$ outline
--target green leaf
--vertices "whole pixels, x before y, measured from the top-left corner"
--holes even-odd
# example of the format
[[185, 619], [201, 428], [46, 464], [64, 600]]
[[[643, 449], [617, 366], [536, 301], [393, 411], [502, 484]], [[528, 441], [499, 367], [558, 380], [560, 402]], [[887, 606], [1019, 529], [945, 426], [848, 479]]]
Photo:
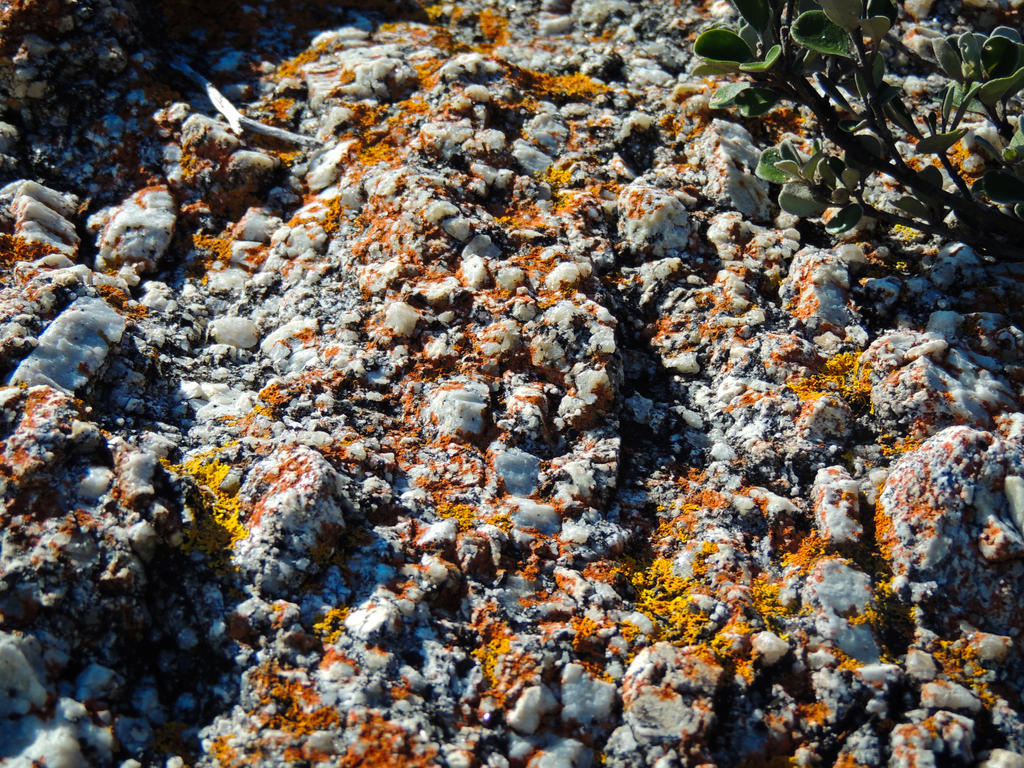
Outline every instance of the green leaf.
[[868, 17], [883, 16], [889, 19], [891, 24], [895, 24], [898, 17], [898, 9], [895, 3], [891, 0], [868, 0], [866, 9]]
[[992, 36], [1000, 36], [1005, 37], [1019, 44], [1023, 42], [1019, 32], [1011, 27], [1001, 25], [995, 28], [991, 33]]
[[746, 82], [737, 82], [735, 83], [729, 83], [718, 88], [710, 100], [709, 104], [711, 108], [719, 109], [731, 105], [734, 101], [737, 95], [751, 86], [751, 84]]
[[717, 62], [746, 62], [752, 57], [753, 53], [745, 41], [737, 34], [729, 29], [721, 28], [715, 28], [706, 31], [699, 36], [694, 44], [694, 52], [703, 58]]
[[932, 213], [928, 206], [918, 199], [911, 196], [903, 196], [895, 201], [894, 205], [898, 208], [918, 218], [924, 219], [928, 219], [932, 218]]
[[739, 68], [741, 71], [753, 73], [765, 72], [771, 69], [779, 58], [781, 51], [781, 46], [776, 44], [769, 49], [763, 61], [740, 64]]
[[756, 52], [760, 41], [760, 35], [749, 23], [741, 19], [738, 27], [737, 32], [741, 39], [745, 42], [752, 52]]
[[779, 99], [779, 95], [770, 89], [758, 87], [750, 87], [739, 92], [734, 99], [734, 103], [742, 115], [746, 117], [757, 117], [767, 112], [775, 106]]
[[801, 170], [801, 166], [795, 162], [790, 160], [779, 160], [774, 165], [775, 169], [785, 176], [785, 181], [794, 180], [800, 180], [804, 178]]
[[960, 57], [956, 52], [952, 45], [944, 38], [939, 37], [932, 39], [932, 47], [938, 63], [941, 69], [950, 77], [958, 82], [962, 83], [964, 79]]
[[951, 85], [947, 85], [943, 91], [941, 100], [942, 104], [941, 108], [942, 122], [944, 128], [948, 123], [952, 112], [955, 93], [955, 88]]
[[877, 88], [877, 92], [878, 104], [885, 105], [899, 96], [903, 92], [901, 89], [887, 83], [882, 82]]
[[837, 105], [846, 110], [853, 111], [853, 109], [849, 102], [836, 85], [827, 78], [824, 74], [819, 72], [817, 76], [817, 80], [819, 85], [822, 89]]
[[978, 91], [982, 87], [982, 83], [974, 83], [965, 94], [963, 90], [960, 86], [956, 86], [954, 90], [954, 102], [957, 106], [956, 112], [949, 127], [954, 129], [958, 126], [964, 115], [967, 109], [974, 105], [980, 108], [980, 104], [974, 98]]
[[843, 185], [849, 190], [853, 190], [860, 182], [861, 176], [859, 172], [852, 168], [848, 167], [842, 171], [841, 178]]
[[843, 234], [855, 228], [859, 223], [863, 216], [863, 209], [861, 205], [856, 202], [845, 207], [832, 217], [826, 225], [826, 231], [834, 235]]
[[718, 75], [739, 72], [740, 65], [735, 62], [713, 61], [705, 60], [693, 68], [692, 73], [697, 76]]
[[977, 98], [985, 105], [992, 106], [1001, 99], [1011, 97], [1024, 87], [1024, 66], [1009, 76], [991, 80], [985, 83], [978, 89]]
[[850, 133], [854, 133], [865, 128], [868, 124], [867, 120], [848, 119], [842, 119], [838, 121], [838, 126], [843, 130]]
[[839, 176], [844, 169], [844, 164], [837, 158], [828, 155], [817, 167], [818, 175], [824, 185], [832, 188], [836, 187], [839, 182]]
[[992, 35], [984, 42], [981, 48], [981, 59], [987, 78], [991, 80], [1011, 75], [1017, 68], [1020, 62], [1020, 48], [1019, 44], [1004, 36], [998, 35]]
[[785, 212], [802, 217], [817, 217], [827, 209], [827, 203], [817, 198], [809, 185], [802, 182], [789, 182], [784, 184], [778, 199], [779, 205]]
[[798, 151], [789, 140], [785, 140], [780, 143], [779, 148], [783, 159], [791, 160], [798, 163], [802, 163], [803, 159]]
[[818, 150], [812, 156], [809, 160], [800, 167], [800, 175], [807, 180], [813, 181], [817, 168], [826, 157], [824, 153]]
[[892, 23], [888, 17], [880, 15], [878, 16], [873, 16], [860, 22], [860, 27], [864, 34], [873, 42], [878, 42], [882, 39], [892, 26]]
[[859, 70], [854, 73], [854, 81], [858, 94], [862, 100], [867, 101], [870, 99], [870, 87], [868, 82], [862, 71]]
[[878, 157], [882, 157], [884, 153], [882, 143], [878, 137], [870, 133], [859, 133], [854, 136], [862, 149], [867, 153]]
[[928, 165], [917, 172], [918, 177], [922, 179], [926, 183], [938, 189], [942, 189], [943, 185], [943, 179], [941, 171], [933, 165]]
[[810, 10], [803, 13], [795, 20], [791, 28], [791, 35], [797, 43], [813, 51], [824, 54], [841, 56], [851, 58], [851, 43], [849, 35], [844, 29], [831, 21], [823, 11]]
[[873, 86], [877, 88], [882, 85], [885, 73], [885, 60], [883, 56], [877, 53], [872, 61], [872, 72], [871, 70]]
[[980, 146], [991, 159], [998, 161], [1001, 157], [1000, 151], [988, 141], [981, 136], [975, 135], [973, 138], [973, 142]]
[[857, 28], [861, 17], [862, 4], [860, 0], [817, 0], [829, 20], [846, 30], [852, 31]]
[[849, 204], [851, 197], [849, 191], [843, 187], [839, 187], [831, 191], [830, 200], [831, 203], [836, 206], [845, 206]]
[[771, 183], [781, 184], [786, 182], [789, 178], [783, 173], [776, 168], [775, 164], [783, 160], [782, 155], [778, 148], [774, 147], [770, 147], [761, 153], [757, 167], [755, 170], [755, 175], [760, 178]]
[[958, 45], [963, 65], [964, 77], [969, 81], [981, 81], [985, 72], [981, 56], [981, 47], [984, 37], [976, 33], [969, 32], [961, 34], [958, 40]]
[[901, 99], [893, 98], [888, 104], [884, 105], [884, 111], [888, 117], [910, 135], [916, 138], [921, 138], [920, 132], [913, 120], [911, 113]]
[[735, 6], [740, 14], [746, 21], [749, 24], [762, 35], [767, 31], [772, 17], [772, 11], [770, 6], [768, 0], [732, 0]]
[[950, 132], [936, 134], [925, 138], [918, 142], [915, 148], [915, 154], [943, 154], [964, 136], [969, 130], [965, 128], [960, 128]]
[[979, 191], [992, 201], [998, 204], [1013, 204], [1024, 203], [1024, 181], [1009, 172], [996, 170], [988, 172], [972, 187], [972, 191]]

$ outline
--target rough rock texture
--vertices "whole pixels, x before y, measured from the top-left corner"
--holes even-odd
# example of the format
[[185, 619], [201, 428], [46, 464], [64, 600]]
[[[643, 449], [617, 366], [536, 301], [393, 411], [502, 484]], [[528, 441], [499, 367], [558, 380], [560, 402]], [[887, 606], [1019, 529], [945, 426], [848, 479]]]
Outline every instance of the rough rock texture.
[[[1024, 270], [991, 264], [966, 247], [870, 228], [840, 246], [819, 225], [778, 214], [769, 186], [751, 175], [758, 149], [813, 118], [784, 107], [750, 122], [707, 107], [714, 83], [692, 76], [691, 38], [731, 5], [603, 0], [446, 3], [24, 0], [0, 5], [0, 552], [0, 766], [445, 766], [455, 768], [1024, 765], [1024, 282]], [[1017, 5], [917, 1], [896, 30], [911, 51], [939, 32], [1020, 21]], [[292, 138], [231, 129], [181, 63], [208, 78], [246, 117], [293, 133]], [[916, 99], [934, 99], [936, 87], [910, 58], [897, 67]]]

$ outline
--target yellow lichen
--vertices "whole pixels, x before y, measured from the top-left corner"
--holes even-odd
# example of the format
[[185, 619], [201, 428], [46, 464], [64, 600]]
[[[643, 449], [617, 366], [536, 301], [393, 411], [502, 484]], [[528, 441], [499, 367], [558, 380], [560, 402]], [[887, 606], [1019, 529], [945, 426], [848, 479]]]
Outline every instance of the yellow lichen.
[[681, 645], [696, 644], [709, 625], [709, 616], [694, 605], [690, 593], [696, 584], [694, 580], [675, 576], [672, 560], [657, 557], [647, 568], [635, 568], [630, 579], [636, 591], [635, 607], [654, 623], [657, 638]]
[[513, 524], [509, 512], [501, 512], [496, 514], [489, 520], [490, 524], [507, 534], [511, 531]]
[[344, 630], [344, 623], [349, 614], [350, 610], [348, 606], [339, 606], [331, 609], [321, 615], [313, 625], [314, 630], [325, 645], [334, 644], [341, 636]]
[[751, 599], [755, 609], [768, 629], [785, 638], [787, 636], [782, 632], [785, 626], [784, 620], [796, 616], [798, 612], [795, 608], [783, 606], [779, 597], [781, 586], [761, 576], [754, 579], [750, 589]]
[[319, 697], [313, 685], [291, 676], [287, 670], [282, 670], [275, 661], [263, 664], [249, 676], [249, 682], [263, 710], [260, 717], [264, 729], [283, 731], [296, 736], [305, 736], [317, 731], [336, 729], [342, 723], [337, 709], [331, 706], [321, 706]]
[[498, 686], [497, 666], [503, 656], [509, 653], [511, 649], [511, 641], [509, 637], [503, 635], [474, 650], [472, 654], [481, 665], [484, 677], [490, 687], [494, 688]]
[[190, 506], [193, 517], [193, 525], [187, 530], [183, 548], [187, 551], [200, 550], [220, 566], [228, 565], [230, 553], [236, 543], [249, 535], [240, 518], [240, 507], [236, 491], [228, 492], [221, 488], [232, 467], [215, 458], [221, 449], [213, 449], [196, 455], [180, 464], [174, 464], [165, 459], [160, 460], [166, 469], [178, 475], [190, 477], [199, 490], [198, 503]]
[[462, 504], [442, 503], [437, 508], [437, 512], [441, 517], [456, 520], [460, 531], [468, 530], [474, 527], [476, 523], [477, 517], [473, 508], [467, 504]]
[[998, 702], [988, 683], [989, 672], [982, 664], [976, 647], [963, 639], [955, 641], [940, 640], [937, 647], [933, 652], [933, 656], [939, 664], [944, 675], [954, 682], [970, 689], [990, 708]]
[[801, 400], [816, 400], [828, 394], [837, 395], [854, 408], [869, 406], [871, 397], [870, 367], [860, 363], [861, 353], [848, 352], [839, 354], [825, 361], [822, 372], [787, 383], [788, 388], [797, 394]]
[[893, 238], [905, 242], [913, 242], [918, 240], [925, 236], [921, 231], [902, 224], [896, 224], [890, 229], [890, 233]]
[[508, 35], [507, 30], [508, 20], [490, 8], [486, 8], [479, 13], [478, 21], [481, 32], [489, 44], [486, 48], [491, 48], [504, 45], [508, 42]]
[[898, 437], [888, 433], [884, 433], [878, 437], [876, 441], [880, 448], [883, 455], [887, 457], [896, 456], [916, 449], [920, 447], [923, 441], [919, 438], [910, 436], [904, 437]]

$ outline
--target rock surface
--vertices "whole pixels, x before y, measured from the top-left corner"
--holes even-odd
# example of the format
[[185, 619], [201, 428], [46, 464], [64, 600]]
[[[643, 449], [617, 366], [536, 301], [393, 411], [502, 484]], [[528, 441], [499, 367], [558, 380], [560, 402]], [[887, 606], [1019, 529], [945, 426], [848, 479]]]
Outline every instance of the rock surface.
[[[1024, 765], [1024, 271], [992, 264], [960, 244], [908, 238], [879, 225], [838, 246], [816, 225], [777, 212], [769, 186], [751, 175], [758, 150], [813, 117], [784, 108], [751, 121], [708, 108], [714, 82], [692, 76], [691, 38], [732, 6], [614, 0], [417, 2], [28, 0], [0, 5], [0, 611], [0, 767], [434, 766], [452, 768]], [[971, 25], [1020, 24], [1016, 4], [909, 2], [896, 31], [908, 46]], [[234, 131], [187, 70], [206, 76], [247, 117], [286, 132]], [[909, 58], [899, 69], [916, 98], [935, 98], [932, 80]]]

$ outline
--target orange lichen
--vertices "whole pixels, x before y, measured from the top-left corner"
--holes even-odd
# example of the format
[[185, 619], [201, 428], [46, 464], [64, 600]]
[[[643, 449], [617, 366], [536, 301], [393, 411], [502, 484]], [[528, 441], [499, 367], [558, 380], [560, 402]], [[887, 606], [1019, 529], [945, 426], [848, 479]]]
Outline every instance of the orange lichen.
[[808, 726], [822, 726], [826, 724], [833, 715], [832, 711], [826, 703], [819, 701], [796, 704], [800, 715], [801, 721]]
[[132, 299], [130, 295], [116, 286], [107, 284], [97, 285], [97, 292], [110, 305], [130, 318], [139, 319], [148, 315], [148, 308]]
[[19, 262], [33, 261], [56, 252], [54, 248], [43, 244], [29, 241], [20, 236], [0, 233], [0, 268], [6, 269]]
[[338, 768], [373, 768], [391, 766], [406, 768], [425, 768], [436, 766], [437, 749], [433, 745], [418, 743], [410, 733], [396, 724], [375, 713], [359, 715], [349, 714], [347, 726], [354, 727], [358, 722], [359, 728], [358, 736], [337, 764]]
[[230, 743], [233, 737], [230, 735], [220, 735], [212, 742], [208, 751], [209, 755], [220, 768], [234, 768], [244, 764], [244, 761], [240, 760], [238, 752]]
[[594, 676], [603, 679], [610, 679], [604, 669], [605, 651], [604, 641], [597, 635], [602, 626], [588, 617], [576, 617], [571, 620], [571, 625], [574, 635], [572, 642], [572, 646], [579, 662]]
[[290, 674], [291, 670], [282, 670], [275, 660], [263, 664], [249, 675], [249, 681], [260, 705], [259, 720], [264, 728], [283, 731], [293, 735], [306, 735], [318, 731], [338, 728], [341, 721], [338, 711], [332, 707], [322, 705], [313, 685], [301, 677]]
[[508, 41], [508, 34], [507, 30], [508, 20], [490, 8], [486, 8], [479, 13], [478, 22], [481, 33], [488, 42], [488, 46], [481, 46], [487, 50], [491, 50], [495, 47], [505, 45]]
[[783, 557], [783, 566], [787, 568], [794, 567], [805, 573], [813, 567], [815, 563], [824, 557], [826, 553], [826, 543], [817, 532], [813, 532], [802, 539], [796, 551], [786, 553]]
[[558, 102], [589, 100], [611, 90], [607, 85], [598, 82], [580, 73], [565, 75], [551, 75], [523, 68], [510, 64], [506, 64], [511, 79], [523, 90], [537, 97]]

